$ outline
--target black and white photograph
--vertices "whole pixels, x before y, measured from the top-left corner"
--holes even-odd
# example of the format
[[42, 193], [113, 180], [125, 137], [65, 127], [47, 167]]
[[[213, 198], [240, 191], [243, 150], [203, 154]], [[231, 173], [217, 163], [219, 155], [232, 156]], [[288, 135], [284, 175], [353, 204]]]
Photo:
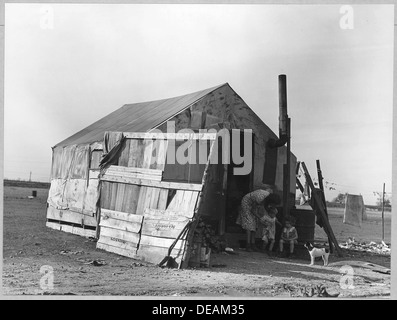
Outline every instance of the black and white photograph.
[[274, 4], [257, 1], [246, 3], [232, 1], [225, 3], [105, 3], [49, 2], [37, 3], [5, 2], [3, 17], [3, 74], [2, 297], [49, 299], [56, 297], [78, 299], [87, 297], [171, 300], [237, 299], [234, 303], [196, 306], [195, 310], [160, 304], [151, 311], [153, 315], [221, 314], [242, 315], [246, 311], [243, 300], [274, 299], [334, 300], [392, 299], [391, 275], [392, 225], [393, 100], [395, 7], [387, 3]]

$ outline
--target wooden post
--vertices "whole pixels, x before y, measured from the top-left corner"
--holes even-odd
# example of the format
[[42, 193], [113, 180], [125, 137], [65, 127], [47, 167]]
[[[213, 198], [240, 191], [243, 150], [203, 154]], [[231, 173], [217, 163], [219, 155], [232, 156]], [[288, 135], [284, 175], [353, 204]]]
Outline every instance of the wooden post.
[[218, 231], [219, 235], [224, 235], [225, 231], [226, 214], [226, 210], [227, 190], [227, 186], [228, 168], [228, 164], [224, 164], [223, 167], [222, 187], [221, 190], [220, 217], [219, 227]]
[[312, 192], [311, 193], [315, 203], [318, 208], [325, 227], [324, 229], [334, 245], [338, 254], [338, 256], [342, 256], [342, 253], [334, 234], [328, 220], [323, 208], [322, 203], [322, 201], [318, 196], [316, 192], [314, 192], [314, 185], [311, 178], [306, 166], [304, 162], [302, 162], [302, 166], [304, 170], [306, 179], [307, 183], [308, 182], [309, 186], [312, 190]]
[[385, 195], [385, 182], [383, 185], [382, 203], [382, 241], [384, 241], [384, 211]]
[[[326, 215], [328, 222], [328, 215], [325, 197], [325, 195], [323, 183], [323, 178], [321, 169], [320, 164], [320, 160], [316, 160], [317, 169], [318, 175], [319, 186], [322, 193], [321, 192], [321, 196], [324, 206], [324, 211]], [[330, 239], [328, 235], [328, 242], [330, 246], [330, 252], [333, 253], [333, 247], [331, 239]]]
[[284, 185], [285, 191], [285, 205], [284, 218], [288, 218], [290, 214], [290, 200], [289, 202], [290, 196], [289, 197], [290, 191], [290, 181], [291, 159], [291, 152], [290, 139], [291, 141], [290, 132], [290, 128], [291, 120], [288, 116], [287, 119], [287, 138], [288, 136], [287, 142], [287, 146], [286, 165], [286, 169], [284, 173], [285, 175], [285, 187]]
[[288, 172], [287, 164], [284, 164], [283, 167], [283, 217], [284, 219], [288, 217], [288, 192], [286, 186], [287, 188], [287, 170]]

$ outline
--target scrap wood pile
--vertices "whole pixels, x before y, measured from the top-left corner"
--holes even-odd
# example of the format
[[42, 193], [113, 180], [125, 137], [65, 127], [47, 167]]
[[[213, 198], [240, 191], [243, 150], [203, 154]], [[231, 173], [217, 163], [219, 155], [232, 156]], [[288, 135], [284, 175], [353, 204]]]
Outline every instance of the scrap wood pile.
[[378, 254], [389, 255], [391, 254], [391, 249], [389, 245], [387, 245], [383, 240], [381, 243], [377, 243], [372, 241], [370, 243], [354, 241], [356, 240], [353, 238], [349, 238], [347, 242], [344, 244], [340, 244], [341, 248], [359, 251]]

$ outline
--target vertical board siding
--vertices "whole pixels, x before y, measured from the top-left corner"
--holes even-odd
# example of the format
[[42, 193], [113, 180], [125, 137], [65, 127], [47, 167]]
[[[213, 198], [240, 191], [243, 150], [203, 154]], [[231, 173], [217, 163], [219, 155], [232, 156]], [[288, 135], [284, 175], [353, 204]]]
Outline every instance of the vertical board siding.
[[[181, 179], [179, 183], [163, 181], [163, 177], [169, 143], [167, 139], [155, 139], [127, 138], [118, 162], [118, 166], [110, 166], [102, 178], [101, 203], [101, 233], [98, 241], [97, 248], [154, 263], [158, 263], [167, 255], [170, 246], [193, 217], [195, 213], [196, 205], [201, 191], [203, 174], [206, 164], [196, 164], [175, 166], [171, 169], [178, 169], [175, 175]], [[186, 253], [186, 234], [177, 243], [171, 254], [180, 265]], [[199, 184], [200, 188], [188, 183], [187, 178]], [[200, 153], [196, 151], [196, 159], [200, 158]], [[168, 199], [170, 194], [174, 194], [172, 199]], [[121, 169], [126, 166], [132, 169]]]
[[119, 158], [118, 164], [119, 166], [123, 166], [127, 167], [128, 165], [129, 158], [130, 152], [130, 142], [127, 140], [126, 139], [122, 148], [121, 154]]
[[143, 159], [142, 168], [150, 168], [151, 162], [152, 162], [152, 158], [153, 144], [154, 144], [153, 140], [144, 140], [144, 154]]

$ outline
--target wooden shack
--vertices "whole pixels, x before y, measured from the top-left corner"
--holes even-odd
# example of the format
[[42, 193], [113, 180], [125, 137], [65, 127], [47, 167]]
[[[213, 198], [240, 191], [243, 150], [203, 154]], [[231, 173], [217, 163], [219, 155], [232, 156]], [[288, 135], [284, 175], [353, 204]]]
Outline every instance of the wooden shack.
[[[250, 191], [260, 188], [265, 184], [281, 195], [283, 191], [283, 167], [286, 161], [287, 150], [285, 146], [269, 148], [269, 141], [278, 139], [277, 135], [254, 113], [237, 93], [227, 83], [222, 85], [190, 94], [168, 99], [126, 105], [53, 147], [53, 161], [51, 176], [51, 186], [48, 199], [47, 226], [59, 230], [98, 238], [98, 248], [156, 263], [165, 256], [169, 247], [186, 224], [200, 216], [213, 225], [218, 234], [241, 236], [243, 231], [235, 222], [238, 214], [237, 209], [243, 195]], [[229, 132], [231, 146], [240, 145], [240, 156], [247, 150], [252, 150], [251, 169], [247, 174], [234, 174], [243, 164], [234, 161], [232, 156], [230, 163], [223, 164], [220, 155], [230, 154], [231, 149], [226, 150], [218, 134], [222, 130]], [[185, 148], [187, 153], [197, 157], [196, 163], [169, 163], [170, 147], [174, 149], [194, 141], [193, 145], [196, 150]], [[187, 263], [186, 256], [192, 231], [176, 244], [174, 250], [181, 264]], [[295, 202], [295, 174], [296, 158], [291, 153], [289, 201]], [[210, 158], [216, 153], [218, 164], [211, 163]], [[169, 133], [170, 125], [175, 133]], [[182, 129], [191, 129], [185, 134]], [[189, 229], [194, 231], [194, 223]], [[207, 150], [204, 156], [202, 150]]]

